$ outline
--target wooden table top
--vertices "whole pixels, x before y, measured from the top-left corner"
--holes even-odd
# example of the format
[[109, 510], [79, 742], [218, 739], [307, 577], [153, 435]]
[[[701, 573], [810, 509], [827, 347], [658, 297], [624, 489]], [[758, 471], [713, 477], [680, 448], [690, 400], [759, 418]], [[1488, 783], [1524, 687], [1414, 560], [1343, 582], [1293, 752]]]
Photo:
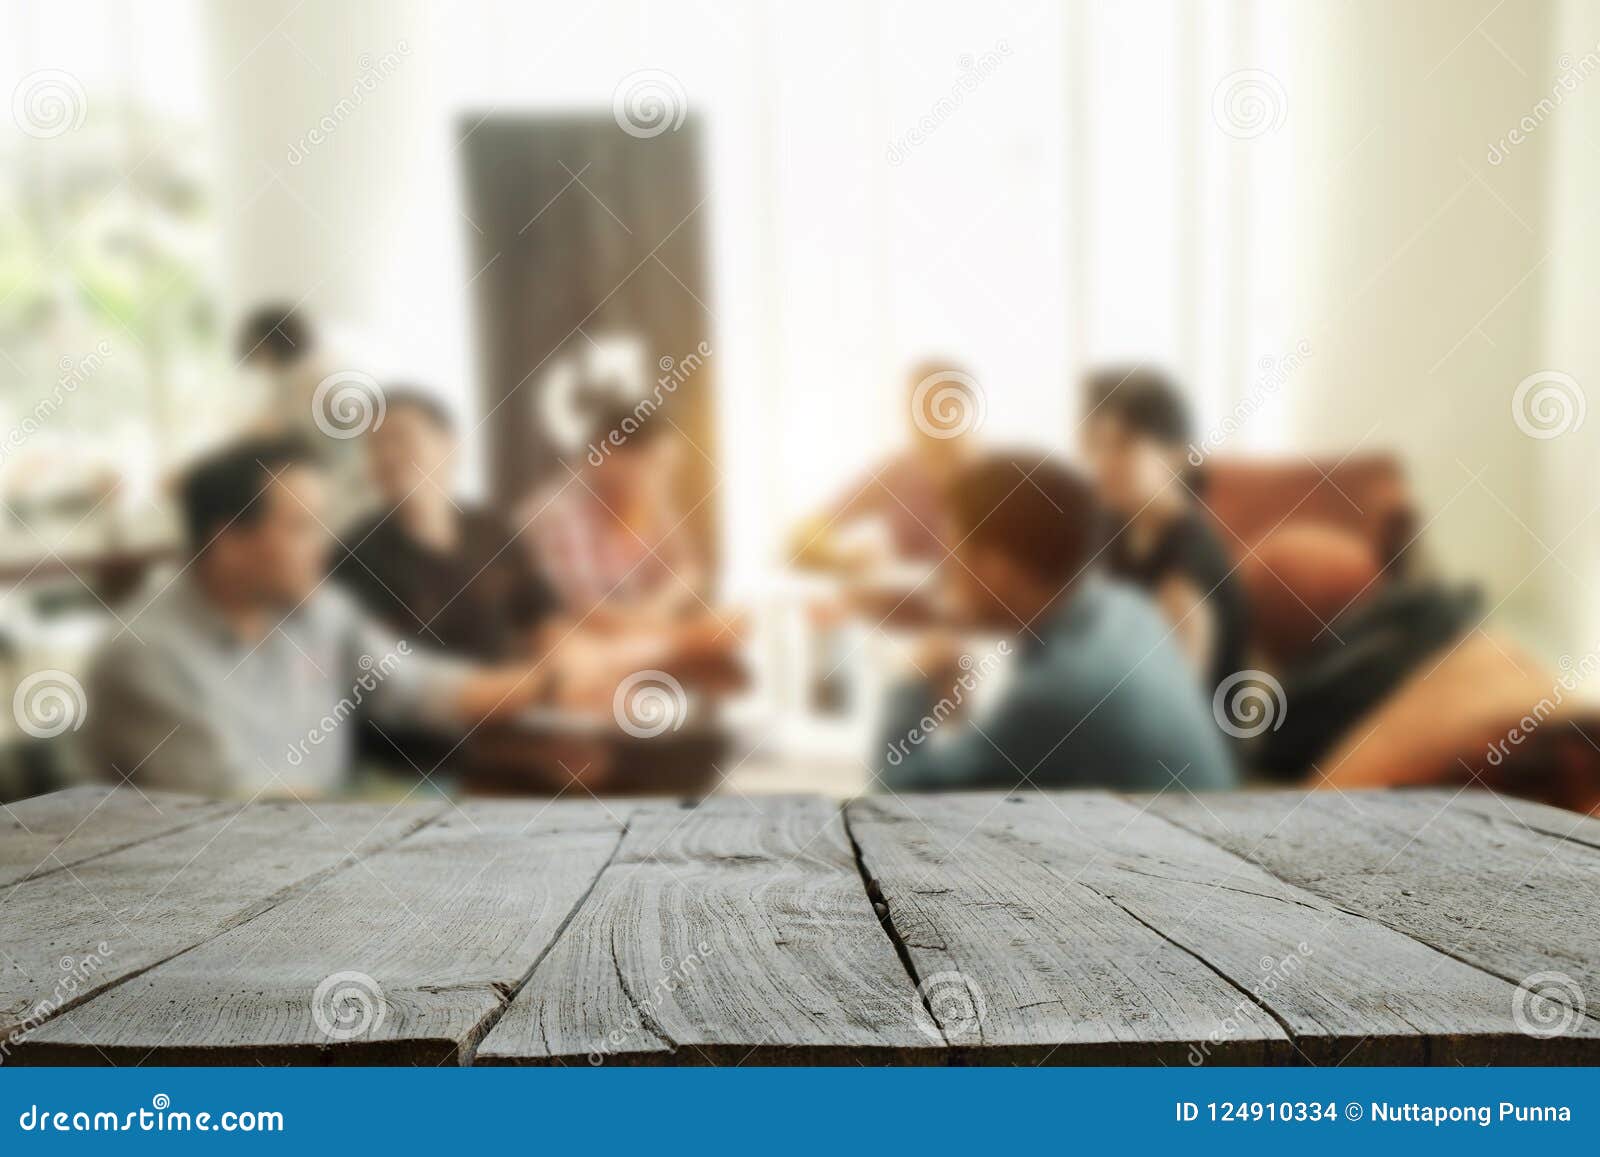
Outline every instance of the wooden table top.
[[128, 789], [80, 788], [0, 808], [0, 1053], [8, 1063], [847, 1064], [1560, 1063], [1600, 1061], [1600, 820], [1483, 794], [1286, 792], [1125, 797], [1100, 792], [871, 797], [841, 805], [812, 796], [715, 797], [696, 806], [641, 800], [378, 804], [222, 803]]

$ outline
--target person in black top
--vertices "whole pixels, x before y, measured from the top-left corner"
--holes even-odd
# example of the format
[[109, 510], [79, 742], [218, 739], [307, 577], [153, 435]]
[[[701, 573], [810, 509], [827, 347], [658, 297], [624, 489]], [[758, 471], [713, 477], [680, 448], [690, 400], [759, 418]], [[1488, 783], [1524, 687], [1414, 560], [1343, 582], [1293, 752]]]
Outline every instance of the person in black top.
[[439, 401], [418, 389], [386, 389], [384, 418], [366, 434], [370, 470], [383, 501], [379, 510], [345, 533], [333, 567], [334, 578], [352, 592], [371, 614], [420, 645], [481, 661], [493, 661], [536, 653], [539, 627], [556, 612], [559, 600], [531, 559], [527, 546], [504, 520], [485, 510], [459, 506], [451, 493], [457, 440], [452, 417]]
[[1248, 616], [1242, 588], [1222, 544], [1188, 484], [1187, 444], [1192, 440], [1190, 409], [1172, 381], [1160, 372], [1136, 366], [1091, 371], [1085, 382], [1087, 412], [1082, 427], [1085, 451], [1102, 502], [1115, 520], [1107, 557], [1111, 572], [1145, 589], [1167, 615], [1177, 642], [1200, 674], [1208, 692], [1246, 664]]

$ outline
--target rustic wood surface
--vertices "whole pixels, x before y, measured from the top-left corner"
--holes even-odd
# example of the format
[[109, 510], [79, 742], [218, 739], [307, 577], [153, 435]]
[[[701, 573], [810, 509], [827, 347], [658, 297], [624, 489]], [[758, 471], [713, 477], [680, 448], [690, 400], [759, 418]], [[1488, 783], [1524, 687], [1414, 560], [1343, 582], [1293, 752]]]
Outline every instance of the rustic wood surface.
[[69, 789], [0, 808], [0, 887], [56, 872], [170, 831], [175, 831], [238, 810], [235, 806], [161, 792], [119, 791], [101, 785]]
[[[1152, 810], [1361, 917], [1389, 927], [1444, 954], [1518, 987], [1534, 976], [1539, 991], [1582, 1010], [1574, 1026], [1591, 1030], [1600, 1008], [1600, 848], [1559, 834], [1553, 816], [1484, 799], [1463, 805], [1454, 792], [1420, 791], [1380, 794], [1332, 792], [1278, 793], [1183, 800], [1167, 797], [1156, 801]], [[1581, 834], [1592, 821], [1573, 814], [1568, 829]], [[1563, 1037], [1564, 1047], [1585, 1049], [1583, 1033]]]
[[438, 808], [387, 809], [347, 804], [320, 805], [315, 811], [301, 803], [271, 803], [229, 810], [225, 817], [160, 835], [71, 868], [21, 882], [5, 893], [0, 912], [0, 1042], [41, 1019], [68, 1018], [83, 1001], [256, 917], [422, 825]]
[[693, 805], [659, 800], [225, 804], [121, 788], [79, 788], [0, 809], [0, 1059], [6, 1063], [831, 1064], [1373, 1064], [1600, 1063], [1600, 821], [1480, 793], [1257, 793], [1123, 797], [1101, 792], [872, 797], [842, 805], [813, 796], [719, 797]]
[[[44, 1025], [29, 1041], [38, 1062], [200, 1064], [247, 1044], [257, 1060], [275, 1062], [448, 1063], [479, 1037], [551, 944], [618, 844], [623, 826], [595, 802], [536, 811], [526, 807], [477, 802], [439, 816], [413, 834], [265, 912], [113, 989], [80, 1010]], [[346, 1042], [329, 1039], [357, 1026], [370, 1009], [374, 1022]], [[319, 990], [319, 984], [332, 975], [343, 979]]]
[[478, 1063], [832, 1063], [940, 1060], [942, 1040], [917, 1026], [918, 997], [866, 895], [837, 805], [817, 798], [717, 799], [695, 808], [645, 808], [633, 814], [625, 841], [571, 928], [478, 1050]]

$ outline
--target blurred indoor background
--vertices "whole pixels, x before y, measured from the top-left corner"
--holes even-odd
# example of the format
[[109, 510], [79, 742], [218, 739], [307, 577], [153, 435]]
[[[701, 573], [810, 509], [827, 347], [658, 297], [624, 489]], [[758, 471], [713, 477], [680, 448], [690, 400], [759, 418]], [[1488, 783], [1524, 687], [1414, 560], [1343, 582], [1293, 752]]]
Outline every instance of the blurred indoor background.
[[[793, 529], [905, 442], [908, 367], [944, 357], [978, 382], [977, 437], [1081, 456], [1082, 375], [1101, 364], [1160, 366], [1184, 387], [1194, 412], [1194, 457], [1218, 469], [1217, 511], [1247, 572], [1263, 533], [1295, 519], [1363, 538], [1381, 565], [1482, 589], [1469, 629], [1422, 667], [1430, 675], [1464, 639], [1504, 657], [1507, 688], [1472, 731], [1414, 758], [1483, 771], [1487, 744], [1600, 648], [1599, 416], [1585, 418], [1586, 392], [1599, 385], [1600, 2], [1471, 0], [953, 2], [535, 3], [483, 0], [17, 0], [0, 13], [0, 323], [0, 651], [6, 700], [36, 671], [80, 672], [132, 584], [176, 547], [166, 480], [241, 424], [261, 386], [235, 344], [239, 321], [262, 302], [287, 302], [340, 341], [347, 370], [434, 390], [459, 419], [466, 494], [511, 508], [562, 453], [583, 455], [549, 411], [571, 380], [615, 376], [636, 393], [694, 355], [681, 423], [722, 604], [743, 609], [750, 684], [728, 711], [736, 741], [717, 760], [718, 783], [858, 791], [868, 782], [878, 653], [894, 643], [877, 619], [819, 637], [803, 609], [820, 579], [790, 565]], [[1315, 540], [1273, 570], [1283, 615], [1332, 623], [1377, 577], [1343, 585]], [[39, 724], [10, 728], [0, 799], [33, 793], [69, 774]], [[1450, 698], [1412, 711], [1448, 717]]]

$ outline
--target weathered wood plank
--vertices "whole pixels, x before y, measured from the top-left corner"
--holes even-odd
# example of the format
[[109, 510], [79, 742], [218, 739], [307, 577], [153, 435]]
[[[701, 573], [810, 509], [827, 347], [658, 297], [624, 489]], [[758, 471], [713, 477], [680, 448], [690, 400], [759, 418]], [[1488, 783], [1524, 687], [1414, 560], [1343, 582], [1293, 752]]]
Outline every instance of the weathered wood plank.
[[[1207, 797], [1203, 802], [1167, 795], [1154, 801], [1151, 809], [1218, 845], [1259, 864], [1278, 877], [1397, 930], [1441, 952], [1526, 989], [1516, 997], [1523, 1022], [1545, 1031], [1549, 1023], [1566, 1024], [1561, 1038], [1539, 1038], [1554, 1061], [1585, 1045], [1566, 1039], [1569, 1033], [1586, 1034], [1592, 1027], [1574, 1013], [1585, 993], [1589, 1019], [1600, 1013], [1593, 995], [1600, 992], [1600, 940], [1594, 919], [1600, 910], [1600, 850], [1530, 828], [1522, 820], [1476, 807], [1465, 807], [1448, 792], [1293, 793], [1271, 792]], [[1574, 1015], [1557, 1015], [1556, 1005], [1566, 1005]]]
[[[1226, 1063], [1287, 1061], [1293, 1050], [1283, 1029], [1244, 992], [1106, 893], [1105, 875], [1085, 871], [1096, 849], [1074, 826], [1080, 798], [1005, 797], [988, 793], [934, 797], [868, 798], [846, 805], [850, 830], [914, 969], [929, 1008], [959, 1058], [979, 1063], [1185, 1064], [1197, 1048], [1205, 1059]], [[1113, 801], [1101, 799], [1101, 819], [1114, 814]]]
[[1553, 836], [1600, 848], [1600, 818], [1571, 811], [1541, 803], [1517, 798], [1490, 791], [1470, 790], [1462, 792], [1435, 790], [1418, 794], [1437, 798], [1441, 804], [1450, 800], [1451, 805], [1495, 819], [1512, 820], [1534, 830]]
[[867, 897], [836, 804], [802, 797], [778, 802], [722, 798], [689, 810], [658, 807], [635, 813], [621, 848], [563, 936], [477, 1051], [477, 1063], [646, 1063], [725, 1064], [941, 1061], [944, 1049], [916, 1026], [917, 996]]
[[[20, 874], [0, 892], [0, 1054], [20, 1063], [443, 1062], [476, 1058], [483, 1063], [1219, 1062], [1304, 1059], [1318, 1063], [1600, 1063], [1599, 820], [1479, 793], [1266, 793], [1124, 799], [1097, 792], [857, 800], [846, 814], [818, 798], [715, 799], [689, 809], [664, 803], [435, 805], [392, 812], [370, 805], [216, 805], [137, 793], [88, 789], [29, 801], [0, 816], [0, 867]], [[1588, 997], [1586, 1018], [1561, 1004]], [[364, 1019], [359, 996], [382, 992]]]
[[142, 841], [227, 814], [240, 806], [155, 790], [142, 793], [129, 788], [116, 789], [104, 784], [65, 789], [0, 807], [0, 887], [52, 873]]
[[281, 803], [256, 804], [222, 818], [178, 831], [15, 886], [0, 901], [5, 953], [0, 959], [0, 1042], [8, 1053], [17, 1047], [12, 1034], [25, 1034], [54, 1015], [66, 1015], [90, 996], [256, 916], [331, 872], [414, 831], [443, 806], [390, 809], [375, 805]]
[[20, 1063], [442, 1063], [459, 1061], [465, 1048], [476, 1042], [549, 946], [618, 845], [623, 828], [613, 809], [595, 802], [525, 803], [472, 803], [442, 816], [417, 833], [266, 912], [104, 994], [32, 1034], [16, 1055]]
[[1202, 959], [1269, 1011], [1293, 1036], [1300, 1058], [1314, 1064], [1496, 1064], [1600, 1061], [1600, 1024], [1554, 1046], [1521, 1032], [1513, 1016], [1515, 986], [1299, 888], [1148, 811], [1148, 797], [1126, 801], [1098, 794], [1032, 798], [1020, 809], [1027, 821], [1015, 823], [1020, 838], [1045, 843], [1060, 826], [1058, 807], [1075, 827], [1065, 860], [1079, 878]]

